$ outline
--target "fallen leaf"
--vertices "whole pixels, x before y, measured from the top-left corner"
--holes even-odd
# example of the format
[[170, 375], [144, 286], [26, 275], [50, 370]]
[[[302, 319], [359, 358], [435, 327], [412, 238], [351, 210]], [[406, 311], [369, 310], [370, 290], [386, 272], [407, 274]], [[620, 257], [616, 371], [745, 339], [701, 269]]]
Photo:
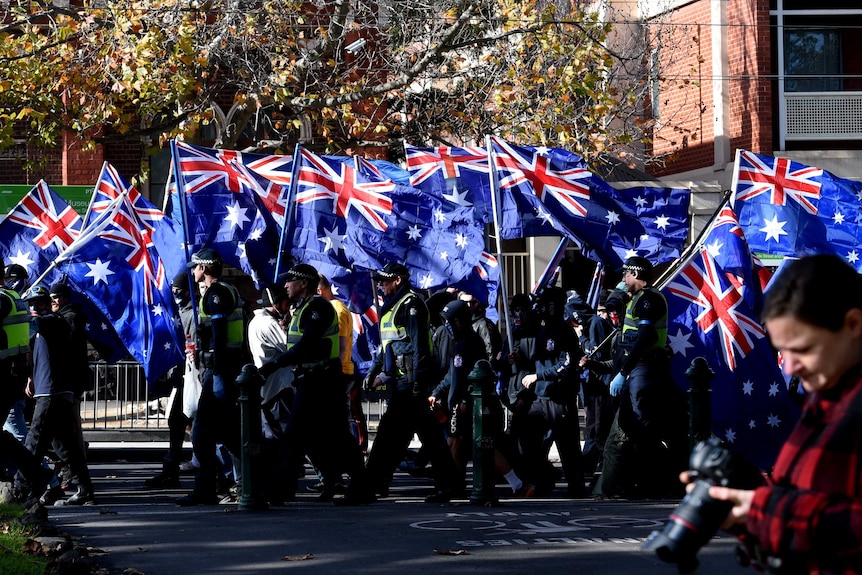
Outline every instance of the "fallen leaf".
[[439, 555], [465, 555], [467, 554], [466, 550], [460, 549], [454, 550], [444, 549], [446, 550], [441, 550], [435, 548], [433, 552]]
[[280, 560], [287, 561], [302, 561], [314, 559], [316, 557], [310, 553], [302, 556], [285, 556]]

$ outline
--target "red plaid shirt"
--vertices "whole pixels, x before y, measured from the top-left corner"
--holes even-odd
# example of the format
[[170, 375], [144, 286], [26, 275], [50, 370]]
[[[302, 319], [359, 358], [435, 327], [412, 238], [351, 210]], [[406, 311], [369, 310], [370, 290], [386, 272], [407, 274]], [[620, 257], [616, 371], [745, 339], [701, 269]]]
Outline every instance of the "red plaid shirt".
[[778, 456], [770, 485], [757, 489], [747, 519], [746, 530], [757, 539], [766, 555], [778, 557], [788, 572], [818, 574], [828, 573], [845, 574], [862, 572], [862, 368], [857, 368], [845, 375], [837, 386], [825, 392], [813, 394], [808, 398], [800, 420]]

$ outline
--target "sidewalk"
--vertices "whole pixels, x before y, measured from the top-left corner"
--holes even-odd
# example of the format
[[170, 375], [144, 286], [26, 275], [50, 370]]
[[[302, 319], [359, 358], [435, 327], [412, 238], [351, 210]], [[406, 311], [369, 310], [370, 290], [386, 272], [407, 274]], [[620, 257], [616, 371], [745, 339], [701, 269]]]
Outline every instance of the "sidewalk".
[[[603, 574], [676, 573], [676, 569], [639, 548], [652, 530], [661, 528], [676, 502], [636, 502], [551, 499], [510, 500], [505, 486], [497, 486], [502, 506], [486, 508], [460, 501], [445, 505], [425, 504], [421, 498], [431, 490], [430, 480], [397, 473], [388, 498], [364, 507], [343, 508], [315, 501], [315, 495], [304, 489], [317, 479], [309, 474], [301, 482], [297, 502], [263, 511], [239, 510], [237, 505], [179, 508], [173, 501], [193, 487], [190, 475], [183, 478], [182, 490], [148, 491], [142, 482], [161, 468], [156, 462], [111, 461], [91, 464], [99, 506], [77, 508], [50, 507], [50, 522], [88, 546], [107, 552], [99, 561], [107, 575], [138, 573], [146, 575], [250, 574], [292, 571], [315, 574], [356, 573], [402, 574], [423, 573], [521, 573], [533, 575], [576, 571], [580, 575]], [[700, 552], [702, 575], [723, 575], [739, 571], [732, 554], [733, 540], [723, 535]], [[559, 483], [552, 497], [563, 497], [564, 485]]]

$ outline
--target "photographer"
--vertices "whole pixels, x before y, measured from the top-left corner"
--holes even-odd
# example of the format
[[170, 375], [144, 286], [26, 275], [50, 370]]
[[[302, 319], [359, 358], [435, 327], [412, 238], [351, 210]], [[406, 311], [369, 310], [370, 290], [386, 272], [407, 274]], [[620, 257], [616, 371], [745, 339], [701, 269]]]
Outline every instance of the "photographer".
[[[862, 443], [862, 278], [840, 258], [833, 256], [810, 256], [792, 263], [777, 277], [765, 300], [763, 318], [772, 343], [783, 355], [785, 373], [799, 378], [808, 395], [799, 422], [779, 453], [769, 485], [751, 491], [714, 486], [709, 488], [709, 496], [734, 504], [721, 526], [737, 534], [746, 545], [750, 561], [773, 572], [788, 573], [857, 573], [862, 571], [862, 459], [858, 456]], [[842, 297], [835, 298], [835, 286], [842, 286]], [[690, 478], [685, 472], [681, 478], [687, 482]]]

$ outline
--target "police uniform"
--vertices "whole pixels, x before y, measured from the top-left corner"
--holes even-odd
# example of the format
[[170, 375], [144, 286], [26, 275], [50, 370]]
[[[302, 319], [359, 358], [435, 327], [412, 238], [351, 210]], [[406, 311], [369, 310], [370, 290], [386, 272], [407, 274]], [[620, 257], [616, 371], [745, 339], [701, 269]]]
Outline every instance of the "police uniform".
[[[30, 326], [30, 315], [25, 302], [21, 300], [17, 292], [10, 289], [0, 288], [0, 317], [2, 317], [2, 334], [0, 334], [0, 370], [2, 377], [0, 384], [0, 413], [8, 413], [14, 404], [25, 396], [23, 392], [26, 381], [26, 354], [29, 350]], [[41, 467], [40, 460], [24, 447], [24, 443], [5, 430], [0, 430], [0, 452], [6, 453], [37, 496], [41, 494], [52, 474]]]
[[647, 284], [637, 291], [627, 305], [625, 318], [614, 351], [614, 363], [625, 382], [623, 386], [618, 410], [605, 446], [602, 476], [596, 486], [595, 494], [600, 496], [651, 497], [662, 497], [680, 485], [678, 481], [680, 450], [684, 453], [684, 440], [680, 439], [680, 422], [684, 421], [686, 404], [682, 393], [671, 380], [669, 356], [666, 349], [668, 309], [663, 293]]
[[[290, 366], [294, 373], [295, 394], [291, 411], [285, 429], [285, 443], [288, 454], [289, 468], [302, 463], [306, 453], [329, 486], [340, 479], [342, 473], [347, 473], [351, 479], [346, 497], [338, 503], [369, 503], [373, 498], [366, 479], [363, 455], [347, 424], [348, 414], [339, 349], [338, 319], [334, 307], [321, 295], [312, 295], [297, 302], [288, 327], [287, 350], [260, 370], [265, 375], [278, 368]], [[288, 280], [299, 279], [314, 283], [318, 281], [317, 270], [306, 264], [299, 264], [287, 272]], [[296, 477], [291, 473], [286, 488], [289, 495], [296, 491]]]
[[[241, 453], [241, 442], [240, 413], [237, 401], [238, 389], [235, 382], [241, 368], [244, 333], [241, 297], [232, 285], [216, 280], [211, 283], [198, 302], [198, 326], [196, 334], [199, 366], [202, 386], [197, 412], [192, 424], [191, 439], [195, 455], [200, 465], [196, 473], [194, 490], [191, 495], [177, 501], [181, 505], [216, 502], [217, 484], [219, 465], [216, 449], [218, 444], [223, 444], [235, 458]], [[203, 250], [193, 257], [192, 263], [202, 263], [195, 260], [202, 254], [212, 250]]]
[[381, 310], [380, 329], [382, 349], [366, 379], [372, 379], [378, 374], [383, 374], [394, 381], [395, 386], [386, 411], [381, 418], [374, 443], [369, 454], [368, 468], [373, 484], [379, 493], [387, 493], [394, 471], [403, 459], [415, 432], [429, 455], [434, 473], [436, 496], [445, 499], [452, 492], [457, 475], [457, 470], [439, 424], [429, 408], [427, 400], [435, 383], [436, 364], [432, 352], [428, 310], [423, 300], [410, 289], [406, 268], [398, 264], [388, 264], [382, 273], [400, 275], [403, 279], [399, 290], [386, 300]]

